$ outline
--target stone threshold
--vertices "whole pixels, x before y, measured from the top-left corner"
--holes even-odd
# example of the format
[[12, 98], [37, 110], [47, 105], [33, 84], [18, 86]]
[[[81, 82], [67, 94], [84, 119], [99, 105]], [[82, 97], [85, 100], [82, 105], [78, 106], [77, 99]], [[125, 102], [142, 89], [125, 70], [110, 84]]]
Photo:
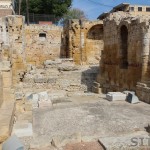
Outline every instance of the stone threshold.
[[12, 130], [14, 118], [15, 106], [15, 101], [5, 101], [0, 108], [0, 144], [4, 142], [10, 135]]

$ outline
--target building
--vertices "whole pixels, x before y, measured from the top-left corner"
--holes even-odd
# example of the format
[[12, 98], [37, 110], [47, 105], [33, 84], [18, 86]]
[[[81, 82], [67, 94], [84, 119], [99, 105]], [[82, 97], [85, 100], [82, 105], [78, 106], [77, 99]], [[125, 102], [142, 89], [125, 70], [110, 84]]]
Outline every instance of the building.
[[125, 12], [129, 12], [131, 14], [136, 16], [137, 15], [146, 15], [150, 14], [150, 6], [142, 5], [132, 5], [128, 3], [124, 3], [120, 4], [116, 6], [109, 12], [108, 12], [103, 13], [97, 18], [101, 20], [108, 16], [110, 13], [122, 11]]
[[150, 6], [142, 6], [125, 4], [121, 4], [113, 8], [109, 13], [105, 13], [99, 16], [99, 19], [103, 19], [104, 31], [104, 49], [102, 53], [100, 65], [100, 69], [101, 71], [97, 79], [100, 84], [102, 91], [106, 93], [110, 91], [123, 91], [125, 90], [136, 91], [136, 93], [141, 100], [145, 102], [150, 103], [150, 87], [149, 83], [150, 79], [150, 24]]
[[14, 0], [0, 0], [0, 17], [4, 17], [5, 16], [14, 14]]

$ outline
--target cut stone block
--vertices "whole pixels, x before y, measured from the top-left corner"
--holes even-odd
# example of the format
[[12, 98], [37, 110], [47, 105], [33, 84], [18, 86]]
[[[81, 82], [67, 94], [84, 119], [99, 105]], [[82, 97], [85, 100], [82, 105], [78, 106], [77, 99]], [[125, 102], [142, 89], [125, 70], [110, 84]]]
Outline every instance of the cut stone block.
[[108, 92], [108, 94], [106, 94], [106, 99], [110, 101], [120, 101], [118, 100], [122, 101], [125, 101], [126, 99], [126, 94], [124, 94], [120, 92]]
[[47, 107], [52, 107], [52, 103], [50, 99], [49, 101], [39, 101], [38, 103], [40, 108]]
[[17, 136], [14, 135], [12, 136], [5, 141], [2, 146], [2, 150], [24, 150], [24, 146], [20, 141]]
[[22, 100], [24, 95], [22, 92], [16, 92], [15, 95], [15, 99], [18, 100]]
[[[134, 133], [115, 137], [105, 137], [99, 138], [99, 143], [105, 148], [103, 149], [112, 150], [142, 150], [142, 146], [140, 140], [140, 138], [145, 140], [143, 140], [143, 145], [148, 145], [148, 141], [149, 137], [145, 131], [141, 131]], [[137, 141], [137, 143], [134, 142]], [[139, 143], [138, 141], [139, 139]]]
[[39, 95], [37, 94], [32, 94], [32, 101], [34, 102], [38, 102], [39, 98]]
[[140, 102], [138, 98], [135, 94], [129, 93], [127, 97], [127, 102], [134, 104], [139, 103]]
[[33, 135], [32, 124], [30, 123], [28, 123], [28, 121], [23, 122], [23, 121], [19, 122], [18, 122], [15, 124], [14, 125], [12, 133], [12, 135], [16, 135], [18, 137], [31, 137]]
[[82, 139], [81, 137], [81, 133], [75, 133], [69, 137], [65, 136], [57, 136], [53, 137], [51, 144], [52, 142], [52, 146], [59, 148], [64, 146], [69, 143], [73, 144], [78, 143], [80, 143]]
[[130, 93], [134, 95], [135, 95], [135, 92], [133, 91], [123, 91], [124, 94], [128, 95]]
[[0, 62], [0, 70], [3, 71], [10, 71], [11, 66], [11, 62], [9, 61], [4, 61]]
[[30, 102], [26, 102], [24, 107], [25, 109], [25, 111], [32, 111], [32, 103]]
[[42, 93], [38, 93], [39, 97], [39, 100], [42, 101], [48, 101], [49, 99], [48, 93], [46, 92], [40, 92]]

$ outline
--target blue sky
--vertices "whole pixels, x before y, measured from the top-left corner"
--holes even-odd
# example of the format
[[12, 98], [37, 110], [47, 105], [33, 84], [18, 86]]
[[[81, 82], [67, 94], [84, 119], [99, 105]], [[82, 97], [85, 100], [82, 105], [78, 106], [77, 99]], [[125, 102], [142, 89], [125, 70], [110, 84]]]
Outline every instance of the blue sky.
[[[112, 9], [112, 7], [117, 5], [121, 3], [139, 4], [140, 5], [150, 5], [150, 0], [73, 0], [73, 4], [72, 7], [78, 8], [84, 11], [87, 16], [90, 20], [95, 20], [101, 13], [106, 12]], [[101, 4], [102, 4], [106, 5], [106, 6], [102, 6]], [[109, 7], [105, 7], [108, 6], [111, 6]], [[100, 4], [98, 3], [102, 3]]]

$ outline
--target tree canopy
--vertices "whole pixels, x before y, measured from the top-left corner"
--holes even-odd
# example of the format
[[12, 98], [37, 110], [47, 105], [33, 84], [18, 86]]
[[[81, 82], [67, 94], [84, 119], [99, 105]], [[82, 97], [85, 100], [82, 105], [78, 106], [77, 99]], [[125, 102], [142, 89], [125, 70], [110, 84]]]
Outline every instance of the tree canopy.
[[[48, 14], [55, 15], [57, 17], [62, 17], [66, 12], [67, 14], [68, 9], [68, 7], [69, 9], [72, 3], [72, 0], [28, 0], [29, 4], [29, 11], [30, 13], [41, 14]], [[26, 0], [22, 0], [21, 7], [21, 14], [25, 14], [26, 12]], [[17, 0], [18, 5], [19, 4], [19, 0]]]
[[70, 8], [66, 14], [65, 13], [62, 19], [61, 24], [63, 24], [69, 19], [79, 19], [86, 20], [87, 18], [86, 14], [84, 13], [85, 12], [77, 8], [71, 8], [71, 10]]

